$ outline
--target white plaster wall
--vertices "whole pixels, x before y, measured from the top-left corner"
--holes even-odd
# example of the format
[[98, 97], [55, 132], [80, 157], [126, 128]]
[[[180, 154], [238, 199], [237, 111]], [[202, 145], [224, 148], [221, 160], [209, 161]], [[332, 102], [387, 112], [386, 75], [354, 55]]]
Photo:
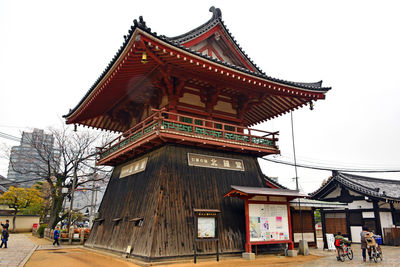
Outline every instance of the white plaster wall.
[[351, 209], [355, 210], [362, 209], [372, 209], [373, 207], [373, 203], [365, 201], [366, 200], [357, 200], [350, 203], [348, 204], [348, 208]]
[[[380, 212], [380, 218], [382, 234], [383, 235], [384, 235], [384, 231], [383, 228], [389, 228], [393, 226], [392, 216], [391, 212]], [[385, 239], [385, 237], [383, 236], [384, 241]]]
[[360, 243], [361, 242], [361, 238], [360, 234], [362, 230], [362, 227], [360, 226], [351, 226], [350, 229], [352, 240], [352, 242], [356, 243]]
[[390, 209], [390, 204], [385, 202], [378, 202], [379, 207], [381, 208], [385, 208]]
[[359, 196], [361, 195], [353, 191], [349, 191], [349, 194], [353, 196]]
[[327, 198], [334, 198], [340, 196], [341, 190], [341, 188], [336, 188], [335, 190], [330, 193], [326, 196], [324, 197]]
[[362, 218], [375, 218], [374, 212], [362, 212]]
[[[25, 215], [17, 215], [16, 220], [16, 232], [28, 232], [32, 231], [33, 224], [35, 223], [39, 223], [40, 216], [31, 215], [33, 216]], [[7, 219], [8, 219], [10, 224], [9, 229], [13, 229], [13, 216], [11, 215], [0, 215], [0, 219], [4, 224]]]
[[[314, 242], [314, 233], [303, 233], [303, 238], [308, 242]], [[294, 242], [298, 243], [302, 238], [302, 234], [300, 233], [294, 233]]]

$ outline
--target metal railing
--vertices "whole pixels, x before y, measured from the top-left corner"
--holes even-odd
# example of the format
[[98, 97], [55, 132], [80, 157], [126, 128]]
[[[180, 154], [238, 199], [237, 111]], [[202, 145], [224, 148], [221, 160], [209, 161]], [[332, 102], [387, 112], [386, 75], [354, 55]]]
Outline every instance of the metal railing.
[[249, 146], [255, 145], [268, 148], [277, 148], [276, 144], [277, 140], [278, 132], [269, 132], [261, 130], [253, 129], [236, 125], [202, 118], [174, 113], [162, 110], [153, 110], [156, 112], [130, 129], [103, 147], [98, 150], [98, 160], [102, 159], [115, 152], [139, 141], [153, 133], [161, 133], [166, 132], [181, 135], [189, 135], [194, 138], [204, 139], [205, 138], [223, 142], [225, 146], [229, 146], [229, 141], [245, 146]]

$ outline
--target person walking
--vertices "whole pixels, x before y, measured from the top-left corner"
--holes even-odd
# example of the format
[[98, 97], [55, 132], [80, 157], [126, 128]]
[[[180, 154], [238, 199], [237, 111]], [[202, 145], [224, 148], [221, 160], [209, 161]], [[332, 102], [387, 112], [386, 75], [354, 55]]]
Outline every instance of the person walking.
[[0, 221], [1, 226], [7, 230], [8, 232], [9, 226], [9, 220], [7, 219], [5, 224], [4, 224], [1, 222]]
[[[364, 236], [368, 233], [368, 229], [365, 225], [364, 227], [363, 225], [362, 230], [360, 233], [361, 241], [361, 248], [362, 252], [363, 262], [366, 262], [366, 255], [367, 245], [366, 236]], [[371, 252], [369, 249], [368, 252], [369, 257], [371, 257]]]
[[59, 247], [60, 246], [59, 242], [59, 238], [60, 234], [59, 227], [56, 227], [55, 231], [54, 232], [54, 240], [53, 245], [54, 247], [56, 243]]
[[0, 247], [1, 249], [3, 246], [4, 243], [4, 248], [7, 248], [7, 243], [9, 235], [8, 230], [8, 228], [7, 230], [4, 226], [3, 228], [1, 238], [1, 242], [2, 240]]

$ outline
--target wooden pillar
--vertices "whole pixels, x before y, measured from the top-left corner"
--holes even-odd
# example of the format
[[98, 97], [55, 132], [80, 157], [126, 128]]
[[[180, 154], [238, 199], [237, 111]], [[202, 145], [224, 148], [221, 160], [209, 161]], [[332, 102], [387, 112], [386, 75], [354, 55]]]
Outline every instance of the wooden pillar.
[[390, 203], [390, 207], [392, 219], [392, 223], [395, 227], [396, 226], [396, 222], [395, 213], [396, 212], [394, 207], [393, 203]]
[[245, 215], [246, 239], [245, 248], [245, 252], [250, 253], [251, 253], [250, 235], [249, 224], [249, 203], [248, 199], [245, 199]]
[[[289, 250], [293, 250], [294, 248], [294, 241], [292, 227], [292, 223], [287, 224], [289, 225], [289, 233], [290, 243], [288, 244], [288, 248]], [[292, 222], [291, 216], [290, 203], [288, 200], [287, 206], [288, 218], [288, 222]]]
[[294, 232], [296, 232], [292, 229], [294, 229], [294, 217], [296, 213], [296, 211], [294, 207], [292, 208], [290, 208], [291, 214], [291, 216], [288, 216], [288, 219], [292, 228], [291, 234], [290, 235], [294, 243], [295, 243], [294, 236]]
[[316, 235], [315, 222], [315, 209], [313, 206], [311, 210], [312, 222], [312, 226], [314, 237], [315, 248], [316, 246], [317, 248], [317, 239]]
[[321, 216], [322, 232], [323, 240], [324, 246], [323, 244], [323, 249], [328, 249], [327, 241], [326, 236], [326, 229], [325, 216], [325, 212], [322, 208], [321, 210]]
[[383, 236], [382, 235], [381, 223], [380, 219], [379, 208], [378, 201], [375, 201], [374, 199], [373, 204], [374, 216], [375, 218], [376, 232], [375, 234]]
[[352, 241], [351, 233], [350, 222], [350, 212], [348, 208], [345, 208], [345, 213], [346, 219], [345, 217], [346, 221], [347, 236], [350, 241]]

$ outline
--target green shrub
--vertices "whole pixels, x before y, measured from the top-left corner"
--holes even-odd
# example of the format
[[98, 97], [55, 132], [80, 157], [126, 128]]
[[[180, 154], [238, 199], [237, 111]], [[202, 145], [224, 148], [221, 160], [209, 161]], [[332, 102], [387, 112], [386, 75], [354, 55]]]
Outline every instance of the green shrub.
[[48, 225], [46, 224], [41, 224], [39, 227], [37, 232], [40, 237], [44, 237], [44, 229], [48, 227]]

